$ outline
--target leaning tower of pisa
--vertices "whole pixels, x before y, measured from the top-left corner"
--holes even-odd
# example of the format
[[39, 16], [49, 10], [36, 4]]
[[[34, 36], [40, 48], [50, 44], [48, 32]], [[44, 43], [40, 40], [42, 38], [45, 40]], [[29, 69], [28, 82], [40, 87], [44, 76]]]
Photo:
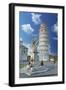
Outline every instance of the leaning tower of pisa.
[[40, 26], [39, 35], [39, 61], [44, 61], [42, 62], [47, 61], [49, 60], [48, 47], [49, 43], [47, 42], [49, 41], [48, 38], [48, 33], [47, 26], [45, 24], [41, 24]]

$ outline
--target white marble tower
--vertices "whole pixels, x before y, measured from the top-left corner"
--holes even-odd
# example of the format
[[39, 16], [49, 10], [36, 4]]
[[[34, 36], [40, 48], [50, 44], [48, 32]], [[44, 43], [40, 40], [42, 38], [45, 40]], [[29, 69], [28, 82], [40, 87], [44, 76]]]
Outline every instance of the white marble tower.
[[49, 61], [48, 46], [49, 46], [48, 40], [49, 42], [48, 37], [48, 33], [47, 26], [45, 24], [41, 24], [40, 26], [39, 35], [39, 61]]

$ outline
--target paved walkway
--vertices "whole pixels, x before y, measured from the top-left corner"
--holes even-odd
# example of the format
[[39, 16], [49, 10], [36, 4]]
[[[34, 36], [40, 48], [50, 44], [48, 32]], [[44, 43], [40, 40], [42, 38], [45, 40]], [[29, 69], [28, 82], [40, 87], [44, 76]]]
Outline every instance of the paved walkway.
[[29, 68], [28, 64], [26, 67], [25, 67], [21, 69], [20, 70], [20, 77], [27, 77], [25, 78], [30, 77], [44, 76], [53, 75], [57, 75], [57, 64], [50, 63], [46, 63], [42, 66], [36, 66], [32, 68]]

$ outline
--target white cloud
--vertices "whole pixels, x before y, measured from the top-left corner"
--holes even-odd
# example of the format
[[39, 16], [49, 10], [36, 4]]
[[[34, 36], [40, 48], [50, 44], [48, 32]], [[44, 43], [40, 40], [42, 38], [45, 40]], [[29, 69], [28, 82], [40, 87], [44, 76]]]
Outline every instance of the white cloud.
[[53, 25], [53, 32], [58, 33], [58, 27], [57, 23]]
[[51, 52], [51, 46], [49, 44], [48, 49], [50, 55]]
[[32, 17], [32, 21], [36, 24], [40, 24], [41, 23], [41, 19], [40, 18], [41, 14], [39, 14], [31, 13]]
[[23, 24], [22, 26], [21, 24], [21, 29], [25, 32], [30, 34], [31, 33], [35, 30], [30, 26], [32, 25], [29, 24]]
[[53, 37], [54, 40], [57, 40], [58, 38], [58, 24], [57, 23], [53, 25], [52, 28], [53, 32], [56, 33], [56, 37]]
[[57, 55], [55, 53], [51, 52], [51, 46], [49, 44], [49, 48], [48, 52], [49, 50], [49, 55]]
[[20, 36], [20, 41], [24, 41], [23, 40]]

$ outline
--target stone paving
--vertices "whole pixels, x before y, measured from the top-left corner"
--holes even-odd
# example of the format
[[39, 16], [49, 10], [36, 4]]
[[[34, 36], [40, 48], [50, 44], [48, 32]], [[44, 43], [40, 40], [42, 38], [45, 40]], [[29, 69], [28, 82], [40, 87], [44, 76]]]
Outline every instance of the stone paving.
[[34, 77], [47, 76], [53, 76], [57, 75], [57, 71], [58, 67], [56, 62], [55, 64], [50, 62], [49, 62], [47, 63], [46, 63], [42, 66], [38, 65], [38, 66], [35, 65], [34, 67], [30, 68], [28, 64], [26, 67], [25, 67], [21, 69], [20, 70], [20, 78]]

